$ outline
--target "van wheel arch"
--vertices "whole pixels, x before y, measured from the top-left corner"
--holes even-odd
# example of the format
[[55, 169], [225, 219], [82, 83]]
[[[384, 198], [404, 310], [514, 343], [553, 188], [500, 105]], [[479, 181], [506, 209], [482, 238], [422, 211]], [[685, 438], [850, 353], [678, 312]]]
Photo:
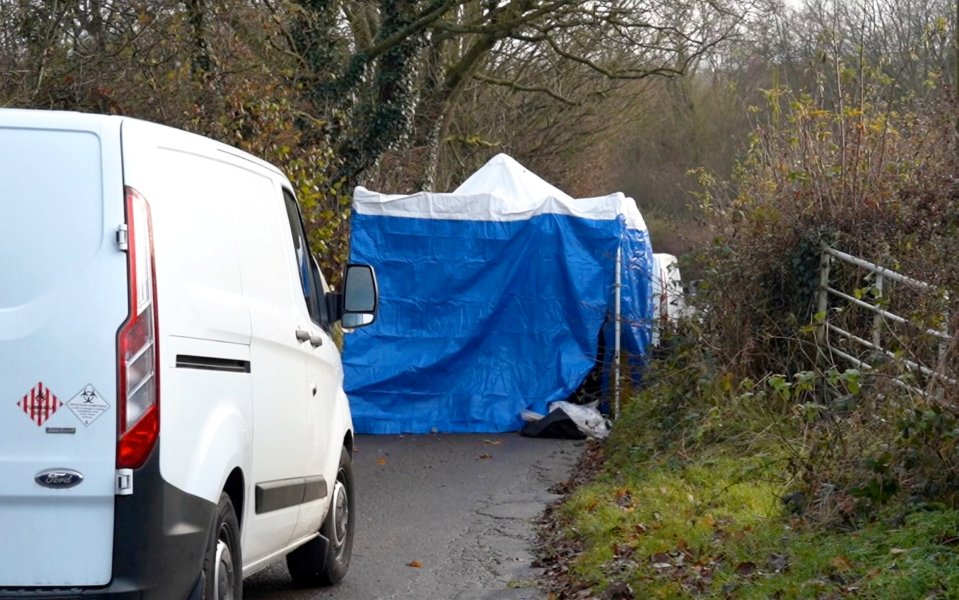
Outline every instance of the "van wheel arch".
[[244, 493], [245, 487], [243, 474], [239, 467], [235, 467], [229, 475], [224, 485], [223, 492], [228, 495], [234, 507], [239, 526], [242, 530], [243, 525], [244, 509]]

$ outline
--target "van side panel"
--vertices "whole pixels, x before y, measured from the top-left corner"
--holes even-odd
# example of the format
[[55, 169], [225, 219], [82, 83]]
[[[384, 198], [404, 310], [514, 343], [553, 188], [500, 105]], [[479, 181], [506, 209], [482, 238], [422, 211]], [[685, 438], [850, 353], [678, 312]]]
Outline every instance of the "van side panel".
[[[146, 149], [148, 153], [128, 152], [125, 157], [128, 184], [138, 189], [151, 204], [154, 228], [157, 276], [161, 315], [161, 332], [166, 335], [245, 345], [250, 341], [249, 315], [243, 300], [236, 244], [233, 233], [231, 198], [243, 190], [236, 168], [177, 147], [155, 147]], [[183, 140], [159, 138], [154, 144], [183, 144]]]
[[[323, 461], [322, 472], [327, 482], [335, 482], [338, 470], [340, 456], [347, 433], [353, 430], [352, 419], [347, 396], [340, 385], [339, 389], [329, 391], [328, 398], [323, 399], [324, 403], [330, 403], [327, 415], [328, 422], [323, 424], [323, 428], [329, 435], [321, 442], [326, 445], [321, 455]], [[319, 530], [329, 510], [329, 502], [317, 502], [301, 505], [297, 533], [302, 536]], [[342, 371], [338, 375], [342, 382]], [[334, 346], [333, 351], [338, 353]]]
[[[111, 581], [115, 497], [114, 488], [117, 426], [116, 409], [116, 331], [127, 316], [126, 254], [117, 247], [116, 230], [124, 221], [119, 119], [51, 112], [4, 110], [0, 112], [0, 356], [0, 552], [0, 588], [43, 586], [72, 587], [105, 585]], [[43, 478], [43, 471], [73, 471], [83, 476], [71, 488], [62, 477]]]
[[134, 120], [124, 124], [125, 173], [127, 184], [139, 190], [151, 205], [155, 241], [157, 294], [161, 356], [161, 419], [160, 472], [164, 481], [186, 493], [216, 504], [227, 476], [236, 466], [247, 472], [250, 462], [248, 449], [251, 438], [250, 357], [250, 316], [242, 292], [237, 247], [231, 214], [235, 195], [250, 193], [251, 179], [269, 184], [269, 180], [220, 159], [219, 145], [208, 139]]
[[[255, 422], [253, 434], [254, 451], [248, 486], [283, 486], [305, 474], [305, 451], [313, 442], [313, 433], [305, 412], [313, 400], [306, 390], [306, 365], [308, 344], [297, 339], [294, 334], [309, 322], [295, 258], [292, 238], [279, 184], [274, 180], [267, 188], [257, 188], [256, 193], [237, 195], [234, 200], [237, 234], [244, 242], [240, 247], [244, 293], [249, 303], [252, 322], [251, 353], [254, 370], [251, 376]], [[247, 503], [246, 524], [242, 532], [244, 553], [244, 575], [250, 574], [246, 567], [270, 557], [279, 549], [289, 545], [297, 521], [299, 509], [297, 505], [258, 510], [254, 503]]]

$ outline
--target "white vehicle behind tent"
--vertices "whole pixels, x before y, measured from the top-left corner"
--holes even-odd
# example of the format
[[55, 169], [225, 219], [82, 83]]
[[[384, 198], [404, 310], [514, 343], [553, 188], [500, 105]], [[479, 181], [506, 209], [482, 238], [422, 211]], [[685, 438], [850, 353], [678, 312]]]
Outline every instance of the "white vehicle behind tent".
[[681, 317], [686, 314], [686, 307], [681, 276], [676, 256], [663, 253], [653, 253], [653, 259], [652, 282], [654, 305], [654, 321], [652, 335], [652, 344], [657, 347], [660, 342], [661, 330], [670, 323], [674, 323]]

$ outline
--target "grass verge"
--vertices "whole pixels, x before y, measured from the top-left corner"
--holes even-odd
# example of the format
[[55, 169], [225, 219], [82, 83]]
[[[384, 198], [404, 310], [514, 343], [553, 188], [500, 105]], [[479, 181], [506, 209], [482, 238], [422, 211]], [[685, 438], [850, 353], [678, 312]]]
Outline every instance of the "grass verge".
[[[793, 484], [789, 426], [759, 405], [745, 405], [726, 391], [730, 387], [720, 379], [676, 373], [655, 382], [627, 406], [605, 447], [606, 462], [594, 480], [575, 489], [553, 513], [553, 527], [542, 556], [550, 569], [553, 598], [959, 598], [959, 511], [923, 504], [900, 503], [888, 506], [870, 521], [838, 526], [808, 523], [788, 502]], [[691, 392], [699, 395], [694, 405], [687, 401]]]

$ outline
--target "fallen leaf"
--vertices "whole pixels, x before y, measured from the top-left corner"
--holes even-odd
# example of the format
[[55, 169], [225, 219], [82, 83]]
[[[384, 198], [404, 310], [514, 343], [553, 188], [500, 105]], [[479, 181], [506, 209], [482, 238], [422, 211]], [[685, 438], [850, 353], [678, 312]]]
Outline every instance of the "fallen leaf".
[[423, 566], [420, 560], [415, 560], [408, 563], [407, 562], [407, 566], [414, 568], [420, 568]]
[[752, 562], [740, 562], [735, 568], [735, 574], [742, 576], [748, 576], [753, 574], [756, 570], [756, 564]]
[[478, 459], [483, 460], [487, 460], [492, 458], [492, 455], [485, 453], [480, 455], [479, 455]]
[[484, 439], [483, 444], [487, 446], [497, 446], [502, 444], [502, 440], [497, 440]]
[[376, 464], [379, 465], [385, 465], [388, 463], [387, 462], [386, 458], [382, 457], [381, 457], [377, 459]]
[[844, 556], [836, 556], [830, 559], [829, 563], [832, 567], [838, 571], [846, 571], [852, 568], [852, 564], [849, 559]]

